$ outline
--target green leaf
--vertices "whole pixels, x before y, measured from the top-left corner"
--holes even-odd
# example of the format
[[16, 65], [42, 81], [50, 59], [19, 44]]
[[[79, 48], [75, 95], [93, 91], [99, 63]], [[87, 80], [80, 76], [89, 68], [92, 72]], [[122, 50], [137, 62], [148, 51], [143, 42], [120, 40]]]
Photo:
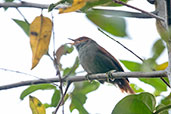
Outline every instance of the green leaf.
[[85, 102], [87, 98], [86, 96], [80, 93], [74, 93], [71, 95], [72, 99], [70, 106], [70, 110], [71, 112], [75, 109], [77, 109], [78, 110], [80, 114], [88, 114], [88, 113], [84, 107], [83, 106], [83, 105]]
[[51, 100], [51, 106], [56, 107], [60, 99], [60, 91], [56, 89], [55, 90]]
[[115, 107], [112, 112], [112, 114], [153, 114], [153, 112], [155, 108], [156, 103], [155, 98], [152, 94], [145, 92], [143, 93], [142, 93], [135, 95], [131, 95], [127, 96], [120, 101], [119, 102]]
[[169, 95], [161, 100], [161, 103], [165, 105], [170, 105], [171, 103], [171, 92]]
[[54, 3], [50, 4], [48, 8], [48, 12], [52, 11], [57, 5], [62, 4], [68, 1], [69, 0], [60, 0], [60, 1], [55, 3], [54, 5]]
[[[86, 11], [86, 10], [95, 6], [122, 6], [122, 5], [115, 3], [111, 0], [89, 0], [88, 2], [87, 0], [86, 6], [85, 6], [80, 10]], [[120, 1], [126, 2], [129, 0], [122, 0]]]
[[154, 71], [154, 70], [157, 66], [157, 64], [155, 60], [156, 59], [150, 58], [146, 60], [145, 59], [141, 66], [141, 71], [145, 72], [149, 72]]
[[[163, 97], [163, 98], [160, 103], [156, 108], [156, 112], [157, 111], [161, 110], [161, 108], [168, 107], [170, 104], [170, 108], [171, 106], [171, 95], [170, 93], [167, 97]], [[158, 114], [169, 114], [168, 109], [169, 108], [164, 108], [166, 109], [162, 111]], [[170, 109], [171, 111], [171, 107]]]
[[161, 92], [166, 91], [167, 91], [167, 87], [165, 83], [160, 79], [154, 78], [156, 79], [152, 78], [154, 79], [150, 78], [152, 79], [146, 78], [139, 78], [139, 80], [148, 84], [149, 84], [155, 88], [155, 93], [154, 91], [155, 96], [161, 95], [160, 94]]
[[76, 70], [79, 66], [79, 60], [77, 56], [75, 60], [75, 61], [72, 67], [68, 68], [68, 67], [63, 70], [63, 76], [71, 75], [75, 75], [77, 73], [75, 72]]
[[13, 21], [15, 21], [23, 30], [26, 34], [28, 37], [29, 35], [29, 27], [30, 25], [26, 22], [21, 20], [13, 19]]
[[85, 104], [86, 100], [87, 99], [86, 94], [95, 90], [99, 87], [100, 84], [97, 82], [93, 81], [92, 83], [88, 82], [80, 82], [74, 83], [75, 88], [74, 89], [72, 93], [71, 94], [71, 100], [70, 109], [71, 113], [74, 109], [77, 109], [78, 110], [80, 114], [88, 114], [88, 113], [84, 107], [82, 106]]
[[121, 64], [122, 62], [126, 68], [131, 71], [140, 71], [141, 69], [141, 64], [136, 62], [125, 60], [120, 60]]
[[46, 103], [43, 105], [47, 108], [52, 107], [56, 107], [60, 99], [60, 91], [56, 89], [55, 88], [54, 93], [51, 99], [51, 104]]
[[[124, 60], [120, 60], [128, 70], [133, 71], [141, 71], [146, 72], [150, 71], [149, 72], [156, 68], [157, 64], [156, 64], [154, 59], [150, 58], [152, 59], [145, 60], [143, 64], [138, 63], [131, 61]], [[139, 80], [154, 87], [155, 89], [154, 95], [155, 94], [157, 97], [161, 92], [166, 91], [167, 91], [167, 87], [166, 85], [161, 79], [157, 78], [149, 78], [151, 79], [147, 78], [138, 78]]]
[[126, 23], [124, 18], [120, 18], [115, 16], [106, 16], [103, 14], [97, 14], [94, 12], [87, 12], [86, 15], [88, 18], [89, 19], [96, 25], [105, 31], [111, 34], [119, 37], [123, 37], [127, 36], [126, 29]]
[[144, 90], [136, 85], [136, 84], [131, 83], [130, 85], [133, 90], [137, 93], [140, 92], [138, 93], [143, 92], [144, 92]]
[[[154, 91], [155, 96], [161, 95], [160, 94], [161, 92], [166, 91], [167, 91], [167, 85], [159, 78], [139, 78], [139, 80], [145, 83], [149, 84], [155, 88], [155, 93]], [[142, 65], [141, 67], [141, 71], [146, 72], [150, 72], [154, 70], [155, 70], [155, 69], [157, 65], [154, 59], [152, 58], [145, 60]]]
[[49, 84], [40, 84], [36, 85], [32, 85], [26, 89], [21, 93], [20, 98], [22, 100], [28, 95], [33, 92], [39, 90], [43, 90], [52, 89], [56, 89], [56, 86]]
[[156, 60], [161, 54], [164, 50], [165, 48], [165, 46], [162, 40], [160, 39], [158, 39], [154, 44], [152, 48], [153, 55], [152, 58]]
[[[162, 108], [166, 106], [162, 104], [160, 104], [156, 107], [156, 111], [160, 110]], [[164, 110], [159, 113], [160, 114], [169, 114], [168, 110]]]
[[52, 11], [57, 5], [52, 3], [53, 4], [50, 4], [48, 8], [48, 12]]
[[15, 0], [5, 0], [5, 2], [13, 2]]

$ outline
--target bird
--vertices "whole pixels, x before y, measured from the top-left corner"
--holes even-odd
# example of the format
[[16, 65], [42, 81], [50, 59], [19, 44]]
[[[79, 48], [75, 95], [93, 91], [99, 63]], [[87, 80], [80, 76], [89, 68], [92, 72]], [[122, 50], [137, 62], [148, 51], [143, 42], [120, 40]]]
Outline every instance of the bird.
[[[89, 74], [105, 73], [109, 72], [113, 70], [117, 72], [124, 72], [124, 71], [122, 67], [118, 61], [107, 51], [93, 40], [92, 39], [85, 36], [83, 36], [76, 39], [74, 39], [68, 38], [73, 41], [73, 43], [70, 43], [75, 46], [78, 52], [78, 55], [80, 63], [85, 71]], [[109, 82], [115, 84], [113, 85], [118, 85], [118, 86], [122, 92], [130, 93], [131, 94], [135, 94], [135, 93], [132, 88], [131, 88], [129, 84], [129, 80], [126, 78], [120, 78], [122, 79], [109, 80]], [[104, 81], [99, 81], [102, 82]]]

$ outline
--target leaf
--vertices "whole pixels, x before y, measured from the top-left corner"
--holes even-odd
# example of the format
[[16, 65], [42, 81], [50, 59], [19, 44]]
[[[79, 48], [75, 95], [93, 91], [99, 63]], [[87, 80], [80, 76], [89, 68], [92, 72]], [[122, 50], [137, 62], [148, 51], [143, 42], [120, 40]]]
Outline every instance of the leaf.
[[153, 55], [152, 58], [156, 60], [161, 54], [164, 50], [165, 48], [165, 46], [162, 40], [160, 39], [158, 40], [154, 43], [154, 44], [152, 48]]
[[136, 62], [125, 60], [120, 60], [121, 64], [122, 62], [126, 68], [131, 71], [140, 71], [141, 69], [141, 64]]
[[32, 85], [26, 89], [21, 93], [20, 98], [22, 100], [28, 95], [33, 92], [39, 90], [53, 89], [57, 89], [56, 88], [54, 85], [48, 84], [41, 84], [37, 85]]
[[96, 14], [93, 12], [87, 12], [86, 15], [88, 18], [90, 20], [96, 25], [105, 31], [111, 34], [119, 37], [123, 37], [127, 36], [126, 29], [126, 24], [125, 19], [119, 17], [111, 16], [106, 16], [102, 14]]
[[51, 100], [51, 106], [56, 107], [60, 99], [60, 91], [55, 89], [54, 93]]
[[52, 3], [53, 4], [50, 4], [48, 8], [48, 12], [52, 11], [57, 5]]
[[171, 103], [171, 92], [169, 95], [161, 100], [161, 103], [165, 105], [170, 105]]
[[144, 60], [144, 61], [141, 65], [141, 71], [145, 72], [149, 72], [154, 71], [154, 70], [157, 65], [156, 61], [154, 60], [156, 59], [150, 58], [146, 60]]
[[[151, 85], [152, 86], [155, 88], [155, 93], [154, 91], [155, 96], [161, 95], [160, 94], [161, 92], [166, 91], [167, 91], [167, 87], [165, 83], [159, 78], [139, 78], [139, 80]], [[142, 63], [141, 71], [145, 72], [149, 72], [154, 71], [157, 66], [157, 65], [154, 59], [152, 58], [145, 60], [143, 64]]]
[[60, 98], [60, 91], [56, 89], [54, 89], [54, 93], [51, 99], [51, 104], [46, 103], [44, 104], [45, 108], [54, 107], [56, 107], [59, 102]]
[[5, 0], [5, 2], [13, 2], [15, 0]]
[[46, 114], [46, 111], [44, 106], [41, 102], [40, 100], [35, 97], [31, 96], [29, 96], [29, 100], [31, 111], [32, 109], [32, 114]]
[[155, 69], [158, 70], [165, 70], [168, 66], [168, 62], [164, 62], [166, 63], [163, 63], [159, 65], [157, 65]]
[[[86, 4], [81, 10], [85, 11], [93, 7], [98, 6], [122, 6], [122, 5], [115, 3], [111, 0], [88, 0]], [[126, 3], [128, 0], [120, 0]]]
[[168, 38], [169, 40], [169, 34], [165, 27], [165, 26], [162, 21], [158, 20], [156, 20], [156, 27], [158, 32], [163, 40], [167, 43], [169, 42]]
[[155, 93], [154, 91], [155, 96], [161, 95], [160, 94], [161, 92], [166, 91], [167, 91], [167, 87], [165, 83], [159, 78], [157, 79], [158, 78], [153, 79], [155, 78], [151, 79], [145, 78], [139, 78], [139, 80], [151, 85], [152, 86], [155, 88]]
[[47, 53], [48, 49], [51, 36], [52, 28], [52, 23], [50, 19], [46, 17], [43, 17], [42, 15], [37, 17], [36, 17], [32, 23], [31, 22], [30, 29], [30, 42], [32, 50], [32, 68], [30, 69], [33, 69], [38, 63], [42, 56], [46, 53]]
[[63, 70], [63, 76], [71, 75], [69, 76], [74, 75], [77, 73], [75, 72], [76, 70], [79, 66], [79, 61], [78, 56], [75, 60], [75, 61], [72, 67], [68, 68], [68, 67]]
[[155, 108], [156, 102], [155, 98], [152, 94], [145, 92], [143, 93], [131, 95], [129, 95], [124, 98], [120, 101], [119, 102], [114, 108], [112, 112], [112, 114], [153, 114], [153, 112]]
[[86, 94], [95, 90], [99, 87], [100, 84], [97, 82], [93, 81], [92, 83], [86, 82], [80, 82], [74, 83], [75, 88], [74, 89], [72, 93], [71, 94], [71, 100], [70, 109], [71, 113], [74, 109], [77, 109], [78, 110], [80, 114], [88, 114], [88, 113], [84, 107], [82, 106], [85, 104], [86, 100], [87, 99]]
[[[162, 104], [160, 104], [156, 107], [156, 111], [160, 110], [162, 108], [166, 106]], [[163, 110], [163, 111], [158, 114], [169, 114], [168, 110]]]
[[13, 21], [15, 21], [23, 30], [26, 34], [28, 37], [29, 35], [29, 30], [30, 24], [29, 24], [26, 22], [21, 20], [13, 19]]
[[136, 85], [136, 84], [131, 83], [130, 85], [131, 87], [134, 91], [134, 92], [138, 93], [139, 92], [144, 92], [144, 90]]
[[60, 14], [63, 13], [73, 12], [78, 10], [85, 6], [87, 1], [88, 0], [73, 0], [72, 6], [70, 7], [64, 8], [66, 9], [60, 8], [59, 7], [59, 12]]
[[[159, 114], [169, 114], [171, 108], [169, 108], [169, 107], [171, 107], [171, 94], [169, 94], [167, 97], [164, 97], [164, 98], [163, 97], [159, 105], [156, 107], [156, 111], [161, 110], [161, 108], [167, 107], [167, 108], [165, 108], [165, 110], [162, 111]], [[168, 108], [170, 109], [168, 110]], [[168, 107], [168, 106], [170, 106]]]
[[83, 106], [83, 105], [85, 102], [87, 98], [86, 96], [80, 93], [73, 93], [72, 96], [72, 100], [70, 105], [70, 109], [71, 113], [74, 109], [77, 109], [78, 110], [80, 114], [88, 114], [88, 113], [84, 107]]
[[[150, 71], [156, 70], [154, 69], [158, 66], [155, 62], [154, 59], [147, 59], [149, 60], [145, 60], [143, 64], [138, 63], [136, 62], [124, 60], [120, 60], [128, 70], [133, 71], [141, 71], [145, 72]], [[155, 89], [154, 95], [155, 94], [157, 96], [162, 92], [167, 90], [167, 86], [166, 85], [161, 79], [157, 78], [149, 78], [151, 79], [147, 78], [138, 78], [139, 80], [154, 87]]]
[[56, 54], [57, 62], [59, 66], [60, 64], [60, 60], [63, 54], [64, 55], [71, 53], [73, 50], [74, 49], [72, 45], [70, 48], [67, 44], [63, 44], [65, 45], [62, 45], [57, 49]]

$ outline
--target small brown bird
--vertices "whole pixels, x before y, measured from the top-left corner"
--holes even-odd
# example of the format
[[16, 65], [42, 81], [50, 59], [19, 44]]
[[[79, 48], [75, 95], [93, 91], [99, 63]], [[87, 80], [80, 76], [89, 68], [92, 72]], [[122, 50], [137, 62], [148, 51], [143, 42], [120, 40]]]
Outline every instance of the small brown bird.
[[[75, 42], [73, 43], [72, 43], [76, 48], [79, 54], [79, 57], [80, 63], [85, 71], [89, 74], [104, 73], [108, 72], [112, 70], [118, 71], [121, 72], [125, 72], [119, 63], [112, 55], [99, 45], [93, 40], [87, 37], [80, 37], [80, 38], [73, 40], [75, 39], [69, 39]], [[110, 80], [110, 83], [117, 84], [119, 88], [120, 88], [122, 92], [133, 93], [131, 94], [135, 93], [129, 85], [129, 83], [128, 79], [124, 78], [122, 79], [115, 79], [114, 81]]]

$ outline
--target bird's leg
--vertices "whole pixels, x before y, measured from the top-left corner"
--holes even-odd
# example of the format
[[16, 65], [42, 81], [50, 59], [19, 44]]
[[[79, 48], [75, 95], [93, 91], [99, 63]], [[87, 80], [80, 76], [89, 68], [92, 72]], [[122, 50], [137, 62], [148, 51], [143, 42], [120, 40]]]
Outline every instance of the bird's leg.
[[112, 70], [110, 71], [109, 71], [106, 73], [107, 77], [107, 82], [111, 82], [112, 80], [112, 82], [116, 79], [112, 77], [112, 73], [115, 73], [116, 71], [117, 70]]
[[92, 81], [89, 77], [89, 75], [92, 75], [89, 73], [85, 75], [86, 79], [90, 82], [92, 82]]

